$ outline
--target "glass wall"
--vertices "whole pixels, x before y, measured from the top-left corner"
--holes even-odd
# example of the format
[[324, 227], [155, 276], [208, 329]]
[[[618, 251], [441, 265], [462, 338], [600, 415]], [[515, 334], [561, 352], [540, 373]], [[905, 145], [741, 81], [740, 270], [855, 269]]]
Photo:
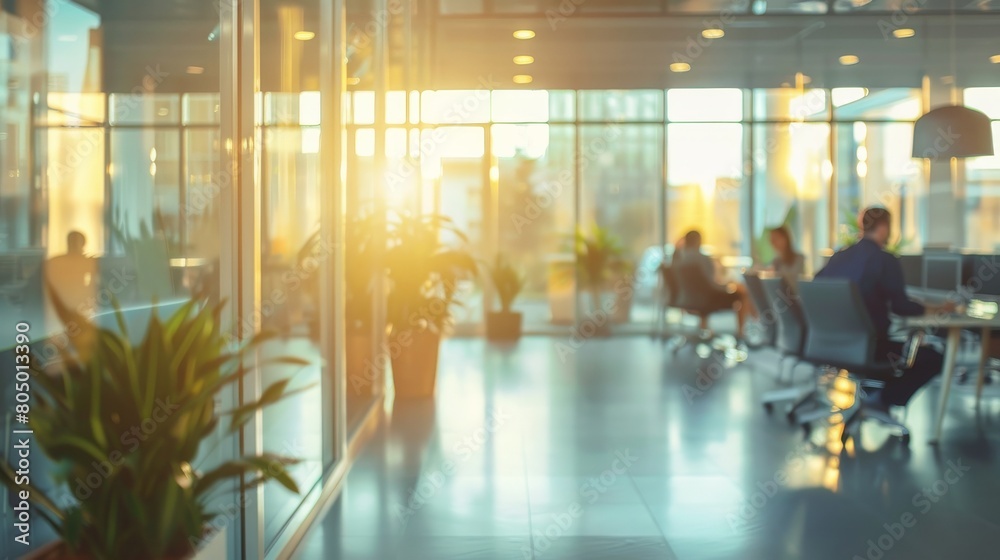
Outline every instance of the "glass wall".
[[[232, 278], [234, 235], [220, 209], [230, 205], [232, 176], [225, 173], [220, 112], [220, 42], [209, 38], [224, 16], [208, 2], [177, 11], [164, 3], [112, 1], [84, 3], [57, 0], [46, 2], [4, 2], [0, 18], [2, 102], [0, 117], [0, 329], [14, 334], [14, 323], [26, 322], [41, 366], [53, 372], [62, 367], [62, 351], [84, 356], [97, 351], [98, 344], [74, 318], [65, 322], [55, 310], [59, 302], [86, 321], [116, 331], [120, 329], [114, 311], [119, 308], [131, 343], [142, 342], [153, 314], [164, 320], [193, 297], [202, 297], [210, 305], [232, 296], [234, 285], [221, 279]], [[40, 451], [32, 454], [32, 480], [66, 509], [87, 499], [81, 488], [67, 484]], [[209, 435], [193, 468], [207, 470], [239, 453], [237, 442], [220, 429]], [[31, 542], [40, 546], [56, 536], [42, 523], [34, 524]], [[233, 549], [239, 539], [238, 523], [228, 519], [217, 528], [228, 527]], [[236, 501], [236, 493], [220, 493], [214, 506], [223, 507]], [[225, 393], [219, 404], [227, 409], [239, 404], [238, 394]], [[121, 453], [125, 460], [138, 449], [124, 445], [119, 449], [112, 443], [109, 453]], [[0, 355], [9, 351], [12, 338], [0, 343]], [[187, 46], [182, 57], [175, 52], [179, 43]], [[11, 397], [4, 385], [3, 403]], [[111, 402], [106, 412], [117, 414]]]
[[[3, 2], [0, 14], [0, 92], [0, 328], [13, 334], [15, 323], [28, 322], [36, 351], [48, 368], [60, 368], [59, 352], [71, 348], [84, 355], [95, 343], [56, 315], [56, 300], [98, 326], [118, 330], [114, 307], [120, 307], [132, 343], [142, 341], [153, 313], [164, 319], [194, 298], [210, 306], [224, 301], [220, 328], [234, 346], [266, 330], [275, 332], [258, 357], [292, 356], [309, 361], [309, 367], [262, 367], [216, 401], [221, 414], [261, 398], [272, 383], [282, 383], [290, 396], [253, 417], [241, 434], [230, 435], [225, 417], [207, 438], [191, 468], [202, 473], [225, 461], [266, 452], [300, 459], [289, 471], [300, 493], [270, 483], [260, 486], [250, 476], [216, 492], [211, 507], [224, 513], [213, 521], [209, 534], [225, 528], [228, 558], [277, 557], [318, 497], [322, 480], [346, 450], [342, 334], [343, 253], [339, 247], [344, 208], [340, 204], [341, 88], [347, 37], [332, 35], [344, 21], [344, 0], [160, 2], [153, 0]], [[32, 478], [64, 508], [86, 499], [60, 480], [55, 468], [39, 454], [33, 454]], [[32, 529], [32, 542], [40, 546], [55, 536], [39, 523]], [[3, 366], [11, 353], [10, 342], [0, 342]], [[12, 398], [4, 384], [3, 403]]]
[[964, 247], [971, 249], [993, 252], [1000, 251], [1000, 87], [981, 87], [964, 89], [964, 100], [967, 105], [988, 115], [993, 121], [994, 156], [974, 158], [967, 161], [965, 172], [965, 213], [966, 217]]
[[[607, 289], [598, 303], [616, 309], [615, 322], [645, 328], [654, 318], [658, 263], [686, 231], [700, 228], [707, 246], [733, 278], [753, 263], [768, 265], [773, 258], [766, 230], [783, 224], [790, 228], [797, 248], [806, 255], [809, 273], [819, 269], [828, 253], [850, 240], [859, 209], [877, 203], [892, 209], [903, 251], [922, 248], [927, 217], [925, 170], [920, 161], [908, 157], [913, 123], [922, 111], [919, 90], [904, 88], [873, 90], [864, 88], [788, 89], [581, 90], [529, 90], [392, 92], [385, 98], [388, 128], [384, 150], [390, 170], [385, 200], [391, 209], [444, 213], [469, 235], [472, 248], [485, 263], [502, 252], [525, 274], [525, 289], [516, 307], [525, 314], [527, 330], [549, 332], [573, 324], [596, 303], [580, 280], [573, 237], [591, 237], [599, 230], [617, 247], [617, 263], [609, 281], [628, 279], [634, 287], [627, 301], [617, 301]], [[356, 90], [351, 97], [353, 156], [348, 163], [349, 189], [360, 197], [370, 188], [375, 164], [375, 95]], [[479, 332], [485, 310], [495, 305], [487, 285], [464, 285], [458, 332]], [[969, 162], [969, 189], [981, 189], [983, 208], [989, 208], [989, 174], [986, 159]], [[419, 106], [419, 115], [407, 110]]]
[[[335, 319], [321, 307], [322, 270], [334, 256], [333, 241], [321, 231], [321, 190], [325, 182], [321, 170], [321, 139], [320, 46], [324, 39], [320, 27], [320, 0], [308, 0], [291, 3], [280, 0], [260, 0], [260, 84], [263, 113], [259, 118], [257, 136], [260, 149], [259, 234], [260, 238], [261, 294], [260, 309], [262, 328], [282, 333], [282, 340], [275, 340], [265, 350], [265, 356], [293, 355], [313, 362], [308, 367], [268, 366], [261, 371], [261, 387], [284, 381], [293, 395], [262, 411], [262, 448], [301, 459], [289, 472], [300, 488], [308, 491], [318, 483], [323, 471], [324, 435], [322, 390], [323, 322]], [[270, 547], [302, 501], [273, 480], [263, 487], [263, 536], [266, 549]]]

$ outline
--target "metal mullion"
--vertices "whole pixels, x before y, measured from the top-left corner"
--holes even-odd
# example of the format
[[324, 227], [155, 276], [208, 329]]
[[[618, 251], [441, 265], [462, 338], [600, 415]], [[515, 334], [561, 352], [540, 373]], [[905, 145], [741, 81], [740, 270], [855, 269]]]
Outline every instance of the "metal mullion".
[[320, 191], [321, 217], [321, 236], [334, 246], [333, 259], [320, 270], [320, 308], [333, 310], [320, 324], [322, 352], [328, 367], [321, 381], [323, 410], [324, 442], [322, 454], [325, 469], [345, 458], [347, 449], [346, 382], [346, 325], [344, 307], [344, 227], [346, 191], [341, 171], [345, 162], [342, 108], [346, 81], [346, 21], [344, 0], [324, 0], [321, 5], [321, 75], [320, 80], [321, 102], [320, 149], [323, 156], [321, 163], [321, 184], [328, 186]]

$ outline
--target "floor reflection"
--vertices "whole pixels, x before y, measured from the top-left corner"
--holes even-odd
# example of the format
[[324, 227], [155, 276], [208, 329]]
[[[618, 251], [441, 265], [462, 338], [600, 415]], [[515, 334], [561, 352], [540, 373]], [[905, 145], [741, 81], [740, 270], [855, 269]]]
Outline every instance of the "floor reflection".
[[[1000, 510], [994, 506], [1000, 491], [997, 421], [999, 391], [991, 387], [977, 421], [969, 398], [960, 389], [949, 412], [944, 442], [938, 451], [927, 444], [938, 388], [934, 385], [917, 396], [907, 414], [914, 439], [908, 449], [877, 426], [866, 426], [861, 445], [841, 446], [839, 424], [818, 425], [807, 440], [779, 414], [768, 416], [756, 399], [774, 384], [776, 357], [760, 352], [733, 368], [683, 351], [675, 357], [658, 343], [641, 337], [591, 340], [576, 348], [561, 338], [528, 338], [509, 348], [492, 347], [479, 340], [450, 340], [443, 345], [436, 401], [397, 403], [384, 413], [382, 426], [350, 473], [341, 495], [298, 552], [298, 558], [640, 558], [720, 559], [989, 558], [1000, 544]], [[837, 384], [844, 405], [854, 395]], [[808, 368], [800, 368], [799, 381], [807, 381]]]

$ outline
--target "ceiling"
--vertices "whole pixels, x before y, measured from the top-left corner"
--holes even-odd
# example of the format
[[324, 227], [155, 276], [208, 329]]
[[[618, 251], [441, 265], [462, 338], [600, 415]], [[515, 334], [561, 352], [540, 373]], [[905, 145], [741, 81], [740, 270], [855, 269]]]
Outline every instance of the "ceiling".
[[[676, 15], [622, 16], [571, 14], [565, 17], [512, 16], [439, 17], [435, 19], [432, 89], [478, 88], [487, 79], [497, 88], [518, 87], [545, 89], [618, 89], [684, 87], [779, 87], [794, 80], [795, 72], [802, 71], [815, 87], [919, 87], [925, 74], [939, 78], [951, 75], [951, 17], [900, 13], [891, 14], [795, 15], [737, 15], [722, 21], [718, 15], [680, 16]], [[1000, 86], [1000, 64], [991, 64], [989, 57], [1000, 53], [1000, 11], [959, 15], [954, 18], [957, 75], [960, 86]], [[724, 29], [725, 37], [713, 41], [702, 38], [700, 32], [711, 25]], [[913, 27], [916, 36], [904, 40], [891, 37], [893, 28]], [[526, 41], [514, 39], [511, 32], [524, 28], [535, 30], [536, 38]], [[514, 65], [512, 56], [521, 54], [533, 55], [535, 62], [527, 66]], [[689, 62], [691, 71], [674, 74], [667, 69], [672, 62]], [[531, 74], [533, 83], [519, 87], [511, 81], [514, 74]], [[837, 60], [846, 53], [860, 57], [860, 64], [843, 66]], [[908, 0], [921, 6], [936, 0]], [[712, 4], [717, 0], [682, 0]]]

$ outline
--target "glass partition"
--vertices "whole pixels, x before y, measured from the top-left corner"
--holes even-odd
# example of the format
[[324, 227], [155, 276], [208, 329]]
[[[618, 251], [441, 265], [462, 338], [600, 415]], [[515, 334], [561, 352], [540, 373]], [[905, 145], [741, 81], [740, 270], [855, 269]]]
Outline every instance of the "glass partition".
[[965, 105], [983, 112], [992, 119], [994, 147], [994, 156], [972, 158], [966, 161], [966, 174], [965, 211], [968, 218], [965, 225], [966, 248], [995, 252], [1000, 250], [1000, 170], [1000, 87], [978, 87], [963, 90]]
[[830, 125], [825, 123], [789, 123], [785, 124], [755, 124], [753, 128], [754, 212], [754, 249], [757, 262], [769, 264], [774, 257], [766, 229], [784, 225], [790, 229], [795, 247], [806, 256], [806, 273], [813, 273], [821, 266], [824, 250], [830, 247], [829, 202], [830, 184], [833, 169], [830, 159]]
[[[84, 336], [78, 319], [118, 332], [117, 308], [133, 345], [142, 342], [154, 314], [165, 320], [193, 297], [204, 296], [210, 305], [233, 296], [232, 272], [237, 270], [231, 242], [234, 234], [218, 210], [232, 205], [228, 162], [220, 145], [222, 121], [218, 108], [222, 83], [220, 42], [208, 39], [223, 15], [209, 3], [192, 4], [180, 14], [152, 1], [54, 2], [4, 2], [0, 12], [0, 70], [3, 108], [0, 112], [0, 316], [0, 329], [13, 333], [15, 323], [27, 322], [39, 366], [54, 372], [62, 367], [63, 352], [92, 353], [101, 342]], [[40, 451], [32, 454], [32, 480], [65, 510], [87, 499], [83, 489], [64, 483], [57, 468]], [[208, 434], [191, 468], [205, 472], [238, 454], [238, 442], [221, 427]], [[139, 448], [114, 440], [102, 444], [102, 453], [126, 458], [149, 444], [143, 436]], [[32, 523], [31, 543], [37, 548], [56, 537], [44, 523]], [[223, 507], [238, 500], [238, 485], [220, 489], [210, 507]], [[236, 393], [221, 393], [218, 404], [226, 410], [239, 405]], [[82, 317], [65, 321], [56, 311], [57, 301]], [[230, 543], [240, 543], [237, 518], [224, 521], [232, 526]], [[13, 338], [0, 343], [4, 367]], [[5, 384], [1, 401], [8, 404], [10, 395]], [[4, 546], [14, 541], [3, 528]], [[113, 402], [105, 412], [116, 415]], [[5, 488], [1, 502], [8, 504]]]

